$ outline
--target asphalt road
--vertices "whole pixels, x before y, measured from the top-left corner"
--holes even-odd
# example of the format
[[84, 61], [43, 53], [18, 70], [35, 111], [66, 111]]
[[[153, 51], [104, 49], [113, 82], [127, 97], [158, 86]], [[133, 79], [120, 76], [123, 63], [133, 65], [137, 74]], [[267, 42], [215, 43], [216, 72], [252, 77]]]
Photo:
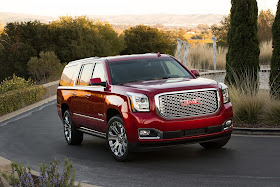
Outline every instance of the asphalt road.
[[103, 186], [216, 186], [280, 186], [280, 137], [244, 136], [232, 136], [231, 140], [224, 148], [214, 151], [205, 150], [199, 145], [186, 145], [162, 149], [151, 152], [134, 153], [129, 162], [121, 163], [115, 161], [106, 147], [105, 140], [86, 135], [82, 146], [68, 146], [64, 138], [63, 133], [62, 123], [57, 115], [55, 101], [49, 103], [18, 116], [0, 124], [0, 156], [13, 160], [18, 161], [25, 165], [29, 163], [32, 169], [39, 171], [39, 163], [43, 161], [47, 163], [55, 158], [62, 164], [66, 156], [72, 160], [76, 171], [76, 180], [87, 183]]

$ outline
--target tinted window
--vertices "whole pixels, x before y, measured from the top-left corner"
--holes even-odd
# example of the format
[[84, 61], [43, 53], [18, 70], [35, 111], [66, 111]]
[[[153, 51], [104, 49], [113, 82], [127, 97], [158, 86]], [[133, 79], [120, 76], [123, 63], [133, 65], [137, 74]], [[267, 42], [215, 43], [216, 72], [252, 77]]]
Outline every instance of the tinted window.
[[193, 78], [187, 70], [182, 67], [179, 63], [172, 58], [154, 58], [150, 59], [140, 59], [123, 61], [113, 62], [109, 62], [109, 66], [112, 82], [114, 84], [120, 84], [137, 81], [150, 80], [160, 79], [177, 78]]
[[85, 86], [89, 85], [89, 81], [91, 77], [93, 69], [93, 64], [86, 64], [82, 66], [82, 73], [80, 74], [80, 78], [77, 84], [78, 85], [87, 85]]
[[69, 66], [65, 67], [63, 72], [62, 75], [60, 82], [60, 85], [63, 86], [68, 86], [72, 85], [71, 83], [73, 79], [73, 77], [77, 67], [77, 65], [73, 65], [75, 66]]
[[102, 82], [105, 82], [106, 80], [105, 76], [105, 72], [102, 64], [98, 63], [95, 65], [95, 66], [92, 78], [100, 78]]

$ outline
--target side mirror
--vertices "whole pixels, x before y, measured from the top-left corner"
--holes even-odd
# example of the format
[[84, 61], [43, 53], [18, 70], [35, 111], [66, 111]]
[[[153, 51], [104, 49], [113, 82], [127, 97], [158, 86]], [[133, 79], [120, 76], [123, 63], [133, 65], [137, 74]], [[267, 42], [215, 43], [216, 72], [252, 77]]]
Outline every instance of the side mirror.
[[192, 74], [196, 77], [200, 77], [200, 75], [198, 70], [191, 70]]
[[94, 79], [90, 79], [89, 84], [91, 86], [101, 86], [106, 87], [107, 86], [106, 82], [101, 82], [101, 79], [99, 78], [92, 78]]

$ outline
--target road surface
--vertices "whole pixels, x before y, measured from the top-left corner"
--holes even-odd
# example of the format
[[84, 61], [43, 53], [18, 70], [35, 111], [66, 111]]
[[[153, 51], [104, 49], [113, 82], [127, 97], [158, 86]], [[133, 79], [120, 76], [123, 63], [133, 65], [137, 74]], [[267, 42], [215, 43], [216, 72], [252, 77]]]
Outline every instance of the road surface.
[[105, 140], [91, 136], [85, 135], [84, 142], [79, 146], [68, 146], [64, 138], [62, 124], [57, 114], [55, 100], [0, 124], [0, 156], [4, 157], [11, 160], [18, 161], [25, 165], [29, 164], [33, 170], [39, 171], [39, 163], [43, 161], [47, 163], [55, 158], [61, 163], [60, 168], [66, 156], [73, 161], [77, 181], [103, 186], [211, 186], [280, 186], [280, 137], [248, 136], [233, 136], [228, 144], [222, 149], [213, 151], [204, 149], [199, 145], [185, 145], [162, 149], [151, 152], [134, 153], [129, 162], [120, 163], [115, 161], [107, 149]]

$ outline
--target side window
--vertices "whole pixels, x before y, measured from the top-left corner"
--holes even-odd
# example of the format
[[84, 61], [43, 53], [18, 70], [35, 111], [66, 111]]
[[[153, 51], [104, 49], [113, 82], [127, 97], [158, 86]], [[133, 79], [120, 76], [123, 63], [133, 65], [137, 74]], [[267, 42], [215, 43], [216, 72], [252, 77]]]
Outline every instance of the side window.
[[185, 76], [185, 74], [181, 71], [180, 70], [178, 67], [178, 64], [175, 64], [171, 62], [168, 61], [165, 63], [167, 67], [167, 71], [169, 71], [170, 75], [174, 75]]
[[80, 77], [77, 83], [77, 85], [79, 85], [88, 86], [89, 84], [90, 79], [92, 74], [93, 68], [93, 64], [85, 64], [85, 66], [84, 64], [82, 68], [81, 72], [82, 71], [79, 76]]
[[105, 76], [105, 72], [102, 64], [101, 63], [97, 63], [94, 69], [93, 75], [92, 78], [100, 78], [102, 82], [105, 82], [106, 80]]
[[73, 76], [77, 68], [77, 65], [75, 65], [66, 67], [65, 68], [63, 72], [61, 77], [60, 84], [62, 86], [70, 86], [73, 79]]

